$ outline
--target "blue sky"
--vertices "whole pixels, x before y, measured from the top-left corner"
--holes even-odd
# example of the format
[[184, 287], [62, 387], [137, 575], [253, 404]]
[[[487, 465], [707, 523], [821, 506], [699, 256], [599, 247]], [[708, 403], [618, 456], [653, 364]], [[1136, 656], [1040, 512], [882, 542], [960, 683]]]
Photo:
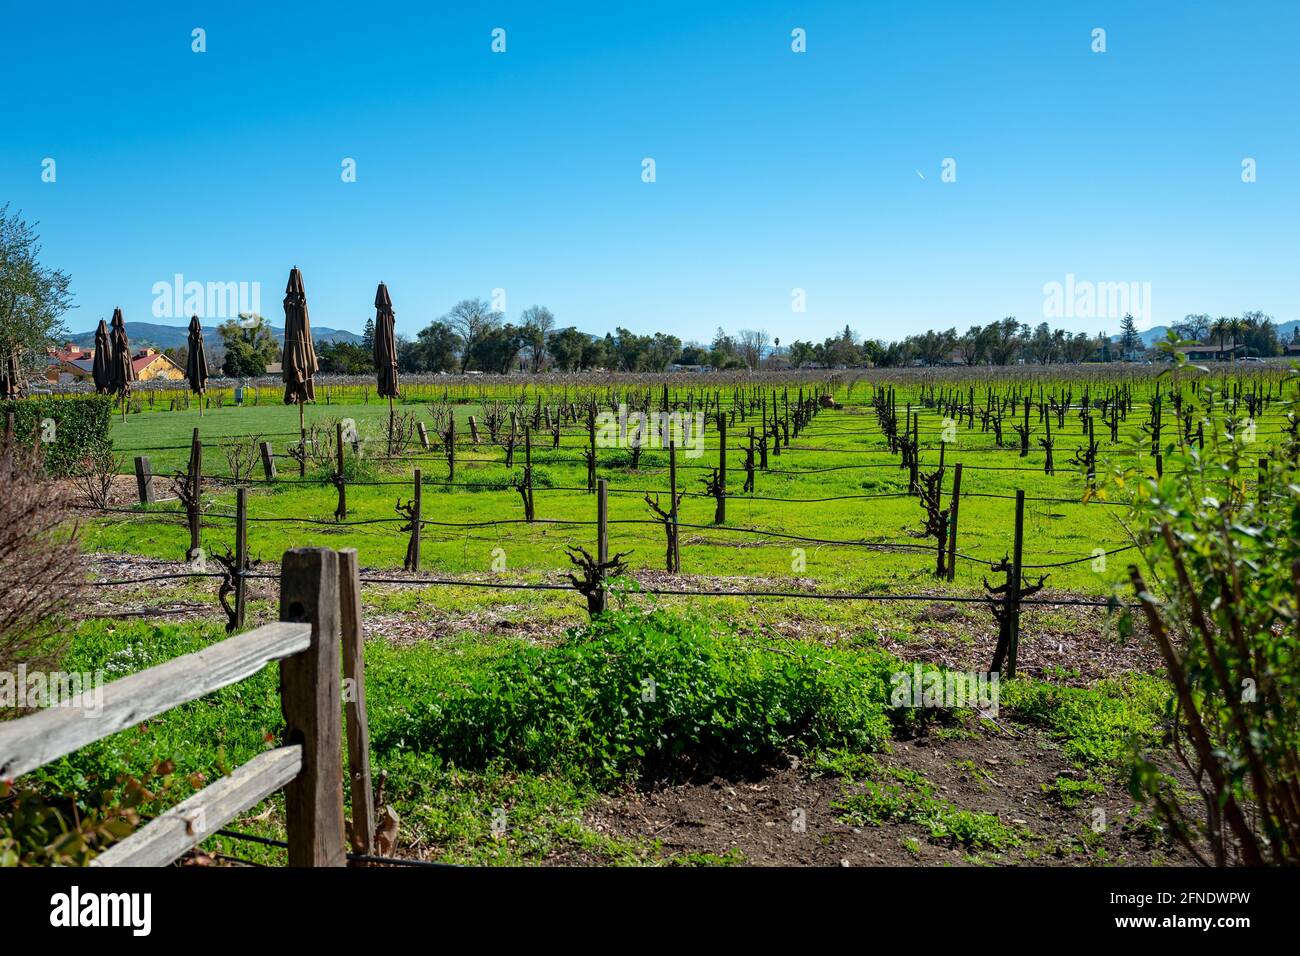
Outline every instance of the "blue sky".
[[[847, 324], [869, 337], [893, 338], [930, 327], [964, 327], [1010, 315], [1042, 322], [1045, 282], [1150, 282], [1150, 322], [1261, 309], [1282, 321], [1300, 318], [1300, 270], [1296, 262], [1300, 172], [1296, 2], [757, 2], [737, 3], [398, 4], [312, 3], [23, 4], [5, 12], [0, 198], [39, 222], [47, 261], [71, 273], [78, 308], [67, 321], [78, 332], [121, 305], [128, 320], [153, 321], [154, 283], [173, 280], [261, 282], [261, 311], [279, 325], [285, 275], [295, 263], [303, 270], [314, 324], [359, 330], [372, 309], [375, 282], [389, 283], [400, 332], [411, 335], [460, 299], [504, 289], [509, 319], [534, 302], [550, 306], [561, 324], [599, 332], [618, 326], [708, 340], [716, 327], [762, 327], [783, 340], [826, 337]], [[1104, 315], [1055, 323], [1086, 331], [1117, 330]], [[206, 30], [207, 53], [191, 52], [193, 28]], [[793, 28], [806, 29], [807, 53], [791, 51]], [[1242, 183], [1241, 161], [1256, 160], [1257, 182]], [[506, 53], [491, 52], [493, 28], [506, 30]], [[1095, 27], [1106, 29], [1106, 53], [1090, 50]], [[357, 182], [341, 181], [343, 159], [356, 160]], [[806, 313], [791, 310], [794, 288], [806, 289]], [[44, 158], [56, 160], [56, 182], [41, 182]], [[643, 158], [656, 160], [656, 182], [642, 182]], [[940, 181], [945, 158], [956, 160], [956, 182]]]

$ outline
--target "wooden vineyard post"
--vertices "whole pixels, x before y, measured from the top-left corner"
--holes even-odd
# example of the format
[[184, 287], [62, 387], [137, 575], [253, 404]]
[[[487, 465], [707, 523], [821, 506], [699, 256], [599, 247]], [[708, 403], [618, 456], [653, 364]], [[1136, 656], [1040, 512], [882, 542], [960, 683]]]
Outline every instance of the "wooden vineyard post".
[[962, 470], [962, 465], [959, 461], [955, 466], [952, 495], [949, 513], [948, 555], [947, 580], [953, 582], [955, 574], [956, 549]]
[[1010, 602], [1008, 610], [1010, 617], [1007, 669], [1007, 679], [1014, 679], [1016, 670], [1020, 619], [1025, 494], [1023, 490], [1018, 490], [1016, 496], [1016, 505], [1013, 552], [1010, 587], [1008, 597]]
[[365, 691], [364, 642], [361, 615], [359, 566], [356, 548], [339, 550], [339, 588], [344, 684], [343, 700], [346, 717], [348, 760], [352, 813], [351, 846], [356, 853], [371, 854], [374, 848], [375, 812], [370, 770], [368, 721]]
[[525, 425], [525, 466], [523, 475], [526, 518], [530, 523], [535, 519], [531, 454], [531, 428]]
[[448, 485], [455, 482], [456, 453], [455, 410], [452, 406], [449, 418], [449, 424], [446, 436], [446, 449], [448, 468]]
[[244, 628], [246, 613], [246, 582], [245, 573], [248, 567], [247, 538], [247, 487], [241, 486], [236, 489], [236, 529], [235, 552], [235, 629]]
[[417, 432], [422, 448], [426, 451], [430, 450], [430, 446], [427, 429], [425, 423], [421, 421], [417, 423]]
[[596, 478], [596, 440], [595, 417], [595, 404], [589, 406], [588, 423], [589, 445], [587, 456], [587, 485], [588, 493], [594, 493], [597, 487]]
[[338, 493], [338, 501], [335, 513], [336, 521], [342, 521], [347, 515], [346, 497], [346, 485], [344, 471], [345, 464], [344, 460], [345, 448], [342, 422], [336, 422], [336, 469], [334, 480]]
[[190, 546], [189, 557], [192, 561], [200, 551], [201, 520], [200, 509], [202, 486], [202, 446], [197, 426], [193, 431], [190, 462], [190, 486], [191, 506], [188, 514], [190, 534]]
[[600, 570], [600, 587], [597, 598], [598, 613], [602, 613], [606, 610], [607, 602], [607, 596], [604, 567], [608, 560], [609, 549], [608, 544], [608, 510], [607, 479], [600, 479], [597, 483], [597, 563]]
[[469, 416], [468, 422], [471, 432], [471, 439], [473, 444], [476, 445], [480, 442], [478, 428], [475, 416]]
[[261, 457], [264, 471], [264, 476], [267, 481], [274, 481], [277, 475], [272, 446], [271, 441], [265, 441], [260, 444]]
[[727, 470], [727, 420], [725, 414], [719, 414], [718, 418], [719, 448], [719, 470], [715, 524], [724, 524], [726, 520]]
[[135, 461], [135, 468], [139, 500], [142, 505], [152, 503], [156, 500], [152, 481], [153, 477], [150, 460], [147, 456], [136, 456]]
[[284, 788], [289, 866], [346, 866], [342, 785], [339, 668], [340, 651], [339, 560], [336, 552], [322, 548], [289, 549], [282, 558], [280, 620], [309, 623], [313, 627], [309, 649], [280, 662], [282, 708], [285, 720], [284, 743], [302, 747], [302, 771]]
[[413, 506], [411, 536], [409, 548], [410, 552], [409, 570], [418, 571], [420, 566], [422, 507], [422, 470], [416, 467], [414, 474]]
[[1263, 505], [1266, 499], [1266, 491], [1269, 469], [1269, 456], [1265, 455], [1261, 455], [1258, 461], [1258, 473], [1257, 490], [1258, 504]]
[[753, 427], [748, 427], [748, 447], [746, 461], [746, 476], [745, 491], [753, 495], [756, 491], [755, 474], [755, 437]]
[[919, 411], [915, 416], [911, 416], [910, 405], [908, 411], [912, 437], [911, 442], [910, 481], [909, 494], [920, 496], [919, 470], [919, 457], [920, 453], [919, 438]]
[[677, 472], [676, 463], [675, 442], [670, 441], [669, 445], [670, 497], [670, 519], [673, 526], [672, 531], [673, 552], [671, 572], [680, 574], [681, 569], [678, 518]]
[[[773, 439], [772, 451], [775, 457], [780, 457], [781, 453], [781, 449], [780, 432], [775, 394], [773, 394], [771, 405], [772, 413], [771, 435]], [[764, 416], [765, 430], [767, 425], [765, 408]]]

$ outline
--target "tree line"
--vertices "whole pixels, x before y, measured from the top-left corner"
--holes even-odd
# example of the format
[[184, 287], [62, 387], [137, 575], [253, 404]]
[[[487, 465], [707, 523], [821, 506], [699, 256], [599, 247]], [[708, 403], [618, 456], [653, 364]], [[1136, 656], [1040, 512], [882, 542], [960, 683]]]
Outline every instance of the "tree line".
[[[1032, 327], [1011, 316], [983, 325], [971, 325], [965, 332], [932, 330], [891, 341], [861, 336], [849, 326], [820, 342], [796, 340], [784, 348], [763, 330], [743, 329], [733, 335], [719, 327], [709, 342], [685, 341], [664, 332], [640, 335], [620, 326], [602, 336], [585, 333], [572, 326], [556, 328], [555, 316], [546, 306], [530, 306], [512, 323], [481, 299], [464, 299], [413, 337], [397, 336], [398, 369], [405, 373], [495, 373], [598, 370], [657, 373], [671, 367], [718, 369], [885, 367], [954, 365], [1004, 366], [1021, 362], [1042, 365], [1116, 361], [1141, 357], [1145, 350], [1134, 318], [1126, 314], [1116, 338], [1054, 328], [1045, 322]], [[1213, 319], [1207, 315], [1190, 315], [1171, 326], [1182, 340], [1239, 347], [1244, 354], [1268, 357], [1284, 353], [1274, 320], [1261, 312], [1245, 312], [1241, 316]], [[373, 373], [373, 321], [368, 319], [361, 344], [340, 342], [317, 345], [323, 371], [344, 374]], [[270, 335], [245, 324], [234, 330], [228, 347], [241, 357]]]

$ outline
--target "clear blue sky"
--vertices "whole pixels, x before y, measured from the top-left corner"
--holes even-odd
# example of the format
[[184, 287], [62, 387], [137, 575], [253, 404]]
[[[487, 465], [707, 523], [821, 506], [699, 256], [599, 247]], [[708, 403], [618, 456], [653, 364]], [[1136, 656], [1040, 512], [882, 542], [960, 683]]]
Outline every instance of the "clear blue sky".
[[[506, 289], [508, 318], [536, 302], [588, 332], [624, 327], [708, 340], [715, 328], [763, 327], [783, 340], [825, 337], [846, 325], [881, 338], [1015, 315], [1031, 324], [1043, 320], [1043, 285], [1074, 273], [1079, 280], [1150, 282], [1155, 324], [1198, 310], [1221, 315], [1259, 308], [1283, 321], [1300, 317], [1296, 230], [1300, 217], [1299, 2], [797, 2], [655, 3], [310, 3], [11, 4], [5, 13], [0, 196], [40, 223], [47, 261], [70, 272], [79, 309], [67, 321], [78, 332], [121, 305], [128, 319], [152, 321], [153, 283], [172, 279], [261, 282], [261, 311], [279, 325], [284, 280], [292, 264], [303, 268], [314, 324], [360, 330], [380, 278], [389, 284], [401, 333], [412, 334], [459, 300]], [[1258, 182], [1241, 182], [1242, 158], [1257, 160]], [[192, 28], [206, 29], [207, 53], [191, 53]], [[507, 53], [491, 53], [491, 30], [506, 29]], [[340, 181], [343, 158], [357, 160], [357, 183]], [[807, 313], [791, 312], [794, 287], [807, 289]], [[793, 28], [807, 30], [807, 53], [791, 52]], [[1093, 27], [1105, 28], [1107, 53], [1091, 52]], [[641, 182], [642, 158], [655, 158], [657, 182]], [[57, 160], [57, 182], [40, 181], [44, 158]], [[957, 160], [957, 182], [940, 181], [944, 158]], [[1058, 322], [1093, 332], [1115, 321]]]

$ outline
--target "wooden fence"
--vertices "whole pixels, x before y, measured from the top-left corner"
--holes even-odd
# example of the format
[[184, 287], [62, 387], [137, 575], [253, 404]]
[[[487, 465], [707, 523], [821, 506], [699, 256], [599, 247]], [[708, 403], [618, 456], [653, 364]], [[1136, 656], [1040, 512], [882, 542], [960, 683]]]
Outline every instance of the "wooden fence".
[[360, 616], [360, 580], [355, 549], [301, 548], [284, 552], [280, 577], [280, 620], [105, 685], [102, 704], [92, 719], [79, 706], [53, 707], [0, 724], [0, 779], [12, 779], [106, 737], [254, 675], [270, 662], [280, 661], [280, 691], [285, 724], [282, 744], [256, 757], [149, 822], [93, 860], [95, 866], [161, 866], [173, 862], [242, 813], [283, 788], [285, 795], [288, 861], [290, 866], [344, 866], [347, 861], [343, 800], [340, 656], [347, 685], [348, 752], [353, 796], [353, 850], [366, 855], [373, 849], [374, 813], [370, 783]]

